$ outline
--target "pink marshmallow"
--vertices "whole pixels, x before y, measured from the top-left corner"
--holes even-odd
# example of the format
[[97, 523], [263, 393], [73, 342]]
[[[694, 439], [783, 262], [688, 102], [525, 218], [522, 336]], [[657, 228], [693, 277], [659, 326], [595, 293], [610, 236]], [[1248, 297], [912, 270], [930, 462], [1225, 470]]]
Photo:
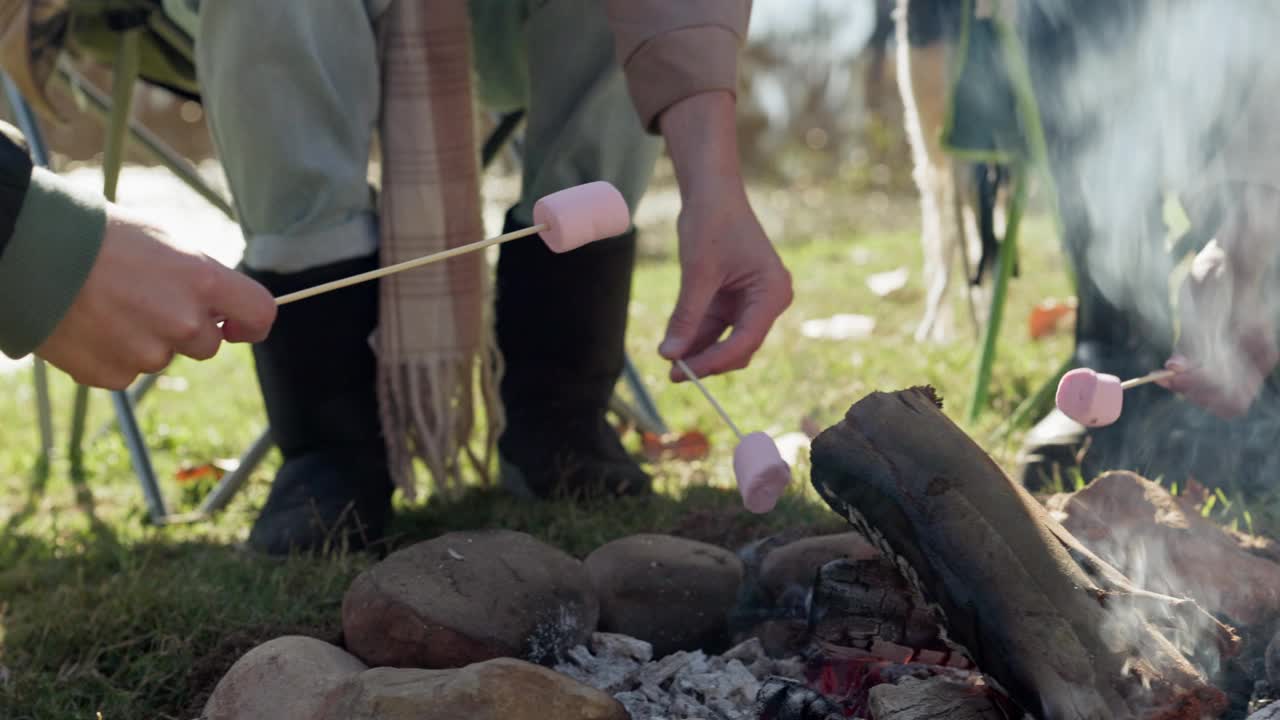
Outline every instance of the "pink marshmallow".
[[754, 432], [743, 437], [734, 452], [734, 471], [745, 507], [751, 512], [760, 514], [773, 510], [791, 480], [790, 468], [782, 458], [772, 438], [764, 432]]
[[564, 253], [595, 241], [624, 234], [631, 227], [631, 217], [625, 200], [617, 189], [607, 182], [599, 181], [564, 189], [541, 198], [533, 207], [534, 224], [546, 224], [548, 228], [539, 234], [553, 252]]
[[1056, 396], [1056, 405], [1065, 415], [1087, 427], [1099, 427], [1114, 423], [1120, 416], [1123, 405], [1123, 389], [1119, 377], [1085, 368], [1077, 368], [1066, 373], [1060, 381]]

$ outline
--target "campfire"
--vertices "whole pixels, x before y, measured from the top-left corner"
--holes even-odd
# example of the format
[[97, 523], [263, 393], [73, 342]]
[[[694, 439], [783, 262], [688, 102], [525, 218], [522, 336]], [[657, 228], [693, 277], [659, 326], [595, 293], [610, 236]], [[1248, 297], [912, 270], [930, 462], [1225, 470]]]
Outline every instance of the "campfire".
[[813, 485], [856, 532], [818, 537], [765, 539], [734, 551], [669, 536], [648, 535], [614, 540], [580, 562], [519, 532], [454, 533], [398, 551], [356, 579], [343, 602], [344, 649], [311, 640], [261, 645], [232, 667], [205, 708], [207, 719], [253, 717], [252, 697], [280, 704], [295, 683], [306, 687], [315, 710], [295, 717], [410, 717], [378, 708], [422, 708], [415, 717], [764, 720], [1014, 720], [1198, 720], [1209, 718], [1280, 720], [1280, 637], [1267, 648], [1280, 613], [1280, 552], [1268, 542], [1220, 529], [1159, 485], [1129, 473], [1106, 474], [1077, 492], [1038, 501], [1008, 479], [983, 451], [946, 418], [930, 388], [871, 394], [813, 442]]

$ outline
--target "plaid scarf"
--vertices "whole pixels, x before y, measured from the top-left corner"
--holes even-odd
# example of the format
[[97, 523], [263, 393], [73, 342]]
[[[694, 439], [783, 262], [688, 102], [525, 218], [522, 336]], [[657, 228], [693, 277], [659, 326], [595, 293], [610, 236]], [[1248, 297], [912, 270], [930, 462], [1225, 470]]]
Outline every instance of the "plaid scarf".
[[[382, 279], [376, 347], [378, 358], [378, 395], [393, 477], [409, 499], [415, 497], [413, 459], [421, 459], [434, 479], [436, 490], [453, 495], [460, 487], [464, 456], [481, 476], [487, 476], [496, 437], [504, 421], [496, 390], [501, 367], [491, 327], [485, 316], [488, 303], [488, 270], [483, 253], [475, 253]], [[484, 231], [480, 204], [478, 151], [472, 93], [470, 27], [466, 0], [394, 0], [377, 24], [382, 75], [381, 144], [382, 148], [381, 263], [387, 265], [480, 240]], [[479, 452], [473, 444], [478, 386], [486, 427]]]

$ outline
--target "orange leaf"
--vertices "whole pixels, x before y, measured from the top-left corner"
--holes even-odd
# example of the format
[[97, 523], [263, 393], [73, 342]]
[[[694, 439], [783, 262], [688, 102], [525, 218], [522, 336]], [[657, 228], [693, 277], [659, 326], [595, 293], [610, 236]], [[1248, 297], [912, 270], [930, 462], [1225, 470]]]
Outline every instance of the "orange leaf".
[[642, 441], [646, 457], [651, 461], [656, 461], [675, 458], [685, 462], [706, 458], [710, 450], [709, 442], [704, 434], [696, 430], [682, 433], [671, 433], [660, 436], [654, 433], [648, 432], [644, 433]]
[[1060, 331], [1068, 322], [1074, 320], [1076, 305], [1074, 299], [1062, 302], [1052, 299], [1039, 302], [1031, 311], [1028, 320], [1029, 333], [1032, 340], [1037, 340]]

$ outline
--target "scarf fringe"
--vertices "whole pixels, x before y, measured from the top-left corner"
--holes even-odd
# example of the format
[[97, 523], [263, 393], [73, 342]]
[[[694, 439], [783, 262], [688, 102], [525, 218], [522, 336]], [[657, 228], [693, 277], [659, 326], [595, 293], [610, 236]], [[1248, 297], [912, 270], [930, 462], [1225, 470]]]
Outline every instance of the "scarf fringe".
[[[393, 481], [410, 501], [419, 497], [414, 460], [421, 460], [431, 477], [431, 492], [448, 499], [457, 499], [465, 488], [464, 473], [469, 468], [487, 484], [491, 482], [497, 438], [505, 426], [505, 416], [498, 390], [504, 366], [493, 332], [485, 332], [482, 348], [476, 353], [458, 352], [442, 353], [428, 358], [394, 358], [387, 362], [379, 360], [377, 387], [378, 401]], [[477, 410], [483, 411], [483, 434], [476, 438]]]

